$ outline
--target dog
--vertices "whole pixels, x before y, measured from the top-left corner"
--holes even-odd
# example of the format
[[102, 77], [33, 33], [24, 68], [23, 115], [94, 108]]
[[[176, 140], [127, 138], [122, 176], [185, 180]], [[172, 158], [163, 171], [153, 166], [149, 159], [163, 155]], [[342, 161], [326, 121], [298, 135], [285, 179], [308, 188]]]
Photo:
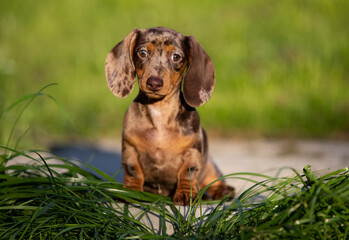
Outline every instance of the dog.
[[137, 75], [139, 87], [139, 93], [127, 110], [124, 116], [122, 139], [122, 165], [125, 173], [124, 182], [125, 188], [171, 196], [175, 204], [189, 205], [191, 198], [195, 199], [200, 191], [214, 181], [208, 188], [206, 192], [212, 199], [219, 199], [226, 195], [234, 196], [234, 188], [226, 184], [224, 180], [218, 180], [222, 175], [208, 154], [208, 145], [207, 136], [200, 124], [200, 118], [198, 112], [194, 109], [208, 101], [213, 91], [215, 80], [214, 66], [210, 58], [198, 43], [193, 36], [185, 36], [171, 29], [162, 27], [143, 29], [135, 29], [111, 50], [107, 56], [105, 66], [106, 81], [110, 90], [116, 97], [125, 98], [133, 89]]

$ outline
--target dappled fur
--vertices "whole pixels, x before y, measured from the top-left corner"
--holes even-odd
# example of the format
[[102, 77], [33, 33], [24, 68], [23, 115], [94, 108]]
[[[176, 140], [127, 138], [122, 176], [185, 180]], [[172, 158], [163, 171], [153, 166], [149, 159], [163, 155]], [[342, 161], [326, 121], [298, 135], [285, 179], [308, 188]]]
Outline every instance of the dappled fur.
[[[116, 45], [109, 53], [106, 60], [106, 77], [109, 89], [118, 97], [126, 97], [132, 90], [137, 76], [140, 90], [138, 95], [129, 107], [124, 117], [124, 122], [122, 140], [122, 162], [125, 173], [124, 186], [128, 188], [151, 192], [168, 196], [172, 196], [175, 203], [185, 205], [189, 204], [190, 196], [196, 197], [199, 191], [222, 175], [208, 155], [208, 146], [206, 134], [200, 124], [200, 118], [195, 108], [208, 101], [212, 93], [215, 81], [213, 64], [210, 58], [192, 36], [188, 37], [167, 28], [161, 28], [135, 29], [121, 42]], [[227, 194], [233, 195], [234, 189], [226, 184], [223, 180], [219, 180], [209, 187], [207, 191], [209, 196], [215, 200]]]

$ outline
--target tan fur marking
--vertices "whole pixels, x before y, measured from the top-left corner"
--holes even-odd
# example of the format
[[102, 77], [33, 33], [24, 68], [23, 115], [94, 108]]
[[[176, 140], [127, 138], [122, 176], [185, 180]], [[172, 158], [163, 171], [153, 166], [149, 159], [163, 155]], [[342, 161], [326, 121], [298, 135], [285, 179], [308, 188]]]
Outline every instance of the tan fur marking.
[[164, 149], [168, 152], [175, 154], [181, 153], [192, 146], [193, 146], [195, 140], [195, 136], [191, 135], [185, 136], [180, 135], [167, 130], [163, 138], [158, 136], [157, 130], [153, 129], [149, 129], [144, 131], [139, 131], [130, 132], [130, 135], [132, 135], [132, 139], [130, 139], [130, 143], [137, 148], [138, 151], [146, 151], [150, 149], [149, 142], [152, 142], [152, 145], [156, 146], [156, 148]]
[[181, 81], [181, 77], [183, 74], [187, 64], [187, 62], [185, 61], [179, 72], [175, 72], [173, 71], [171, 72], [171, 76], [170, 80], [172, 85], [176, 85]]
[[191, 149], [185, 153], [184, 158], [184, 163], [180, 169], [178, 173], [178, 180], [177, 189], [174, 195], [173, 199], [175, 203], [183, 205], [189, 205], [190, 201], [190, 198], [195, 199], [198, 193], [199, 188], [198, 183], [198, 178], [201, 165], [200, 161], [201, 157], [199, 151]]
[[149, 42], [146, 46], [148, 51], [151, 52], [152, 52], [156, 49], [155, 48], [154, 44], [150, 43]]
[[167, 46], [165, 50], [167, 51], [165, 52], [173, 52], [175, 49], [176, 48], [172, 45], [168, 45], [170, 46]]

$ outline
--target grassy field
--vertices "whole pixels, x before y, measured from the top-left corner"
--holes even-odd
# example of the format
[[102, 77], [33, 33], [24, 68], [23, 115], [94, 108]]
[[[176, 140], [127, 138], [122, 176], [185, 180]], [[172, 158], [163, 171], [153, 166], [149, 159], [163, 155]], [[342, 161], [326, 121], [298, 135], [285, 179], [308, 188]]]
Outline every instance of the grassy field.
[[[253, 173], [235, 173], [225, 177], [250, 181], [250, 177], [259, 177], [260, 181], [254, 181], [255, 185], [244, 192], [232, 201], [203, 202], [201, 199], [203, 192], [199, 192], [199, 198], [193, 199], [187, 214], [182, 214], [169, 198], [162, 197], [148, 193], [137, 192], [125, 189], [111, 177], [96, 169], [92, 169], [107, 180], [103, 180], [58, 156], [44, 157], [42, 152], [32, 151], [18, 152], [1, 146], [0, 151], [6, 150], [8, 154], [0, 155], [0, 239], [344, 239], [349, 239], [349, 175], [348, 168], [322, 175], [312, 172], [309, 166], [305, 167], [302, 174], [295, 172], [294, 177], [284, 178], [275, 178]], [[154, 212], [162, 216], [160, 223], [162, 231], [158, 232], [142, 222], [147, 212]], [[202, 211], [202, 204], [212, 204], [216, 204], [212, 213]], [[14, 162], [15, 156], [29, 161], [29, 165]], [[114, 198], [127, 200], [135, 204], [131, 205], [119, 204]], [[173, 233], [168, 235], [166, 222], [173, 227]], [[137, 214], [131, 212], [131, 207], [142, 208]], [[63, 164], [57, 165], [56, 160], [62, 160]], [[196, 212], [201, 213], [202, 217], [196, 216]]]
[[[216, 87], [211, 100], [199, 109], [203, 125], [211, 132], [226, 135], [316, 137], [347, 137], [349, 130], [349, 41], [348, 20], [349, 2], [345, 0], [267, 1], [256, 0], [246, 1], [204, 1], [200, 0], [192, 1], [86, 1], [82, 0], [68, 1], [26, 1], [0, 1], [0, 112], [21, 97], [30, 94], [51, 83], [59, 83], [43, 91], [55, 98], [59, 104], [43, 95], [34, 100], [19, 122], [14, 134], [18, 138], [30, 127], [25, 140], [39, 144], [51, 139], [65, 139], [81, 136], [81, 127], [91, 136], [104, 137], [119, 136], [123, 114], [137, 92], [122, 100], [116, 98], [108, 91], [104, 75], [104, 63], [107, 52], [133, 29], [157, 26], [167, 26], [187, 35], [194, 35], [213, 60], [216, 71]], [[19, 110], [4, 115], [1, 120], [0, 133], [1, 142], [6, 141], [12, 122]]]
[[[170, 213], [166, 207], [176, 210], [169, 198], [121, 189], [121, 184], [103, 172], [93, 169], [102, 179], [58, 156], [43, 158], [44, 152], [23, 149], [39, 148], [49, 142], [79, 138], [116, 137], [120, 135], [122, 116], [137, 92], [126, 99], [117, 99], [108, 90], [104, 76], [104, 63], [107, 52], [134, 28], [166, 26], [188, 35], [194, 35], [214, 61], [217, 83], [211, 101], [199, 108], [203, 125], [213, 134], [232, 136], [311, 137], [343, 138], [349, 136], [349, 43], [348, 18], [349, 0], [263, 1], [259, 0], [243, 1], [216, 0], [172, 1], [98, 1], [86, 0], [38, 1], [6, 0], [0, 3], [0, 239], [116, 239], [120, 238], [139, 239], [252, 239], [293, 239], [306, 238], [329, 239], [348, 239], [349, 231], [349, 174], [347, 168], [323, 175], [313, 173], [307, 165], [302, 173], [295, 172], [293, 177], [277, 178], [251, 173], [235, 173], [225, 177], [250, 181], [251, 176], [262, 179], [231, 202], [224, 200], [215, 202], [218, 206], [213, 213], [204, 216], [205, 222], [191, 214], [184, 216], [178, 212]], [[115, 201], [115, 197], [131, 201], [137, 206], [159, 213], [174, 227], [174, 234], [167, 235], [165, 229], [159, 234], [140, 222], [139, 216], [132, 215], [128, 208]], [[198, 197], [191, 206], [193, 213], [200, 210], [202, 200]], [[17, 156], [30, 161], [28, 165], [14, 162]], [[56, 159], [63, 161], [63, 165], [56, 165]]]
[[[313, 173], [310, 166], [305, 166], [302, 174], [295, 171], [292, 177], [272, 177], [255, 173], [233, 173], [223, 177], [230, 179], [237, 179], [254, 183], [254, 185], [232, 200], [227, 199], [211, 202], [201, 200], [205, 190], [200, 191], [196, 199], [192, 199], [186, 213], [181, 212], [179, 208], [173, 204], [170, 198], [142, 192], [123, 189], [122, 184], [114, 180], [118, 172], [111, 176], [84, 162], [84, 169], [71, 160], [36, 150], [18, 151], [18, 145], [24, 135], [17, 139], [12, 134], [21, 117], [38, 97], [48, 96], [43, 93], [50, 85], [38, 92], [19, 99], [7, 108], [5, 114], [9, 114], [19, 105], [24, 105], [12, 122], [13, 126], [7, 139], [13, 139], [4, 145], [0, 144], [0, 239], [301, 239], [305, 238], [316, 239], [347, 239], [349, 234], [349, 168], [341, 169], [327, 173]], [[161, 231], [154, 230], [148, 222], [146, 213], [161, 215], [159, 223]], [[203, 204], [215, 204], [211, 212], [205, 212]], [[122, 199], [132, 203], [132, 205], [120, 203]], [[130, 208], [138, 208], [136, 214]], [[170, 234], [167, 228], [172, 229]]]

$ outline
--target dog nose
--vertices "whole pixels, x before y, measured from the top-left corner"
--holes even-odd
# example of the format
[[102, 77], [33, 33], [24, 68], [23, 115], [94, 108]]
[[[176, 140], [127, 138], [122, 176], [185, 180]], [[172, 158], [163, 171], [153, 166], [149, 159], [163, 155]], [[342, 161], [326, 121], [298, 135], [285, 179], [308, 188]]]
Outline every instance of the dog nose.
[[148, 89], [152, 91], [157, 91], [161, 90], [161, 89], [163, 86], [163, 80], [158, 78], [154, 78], [152, 77], [148, 79], [146, 84]]

